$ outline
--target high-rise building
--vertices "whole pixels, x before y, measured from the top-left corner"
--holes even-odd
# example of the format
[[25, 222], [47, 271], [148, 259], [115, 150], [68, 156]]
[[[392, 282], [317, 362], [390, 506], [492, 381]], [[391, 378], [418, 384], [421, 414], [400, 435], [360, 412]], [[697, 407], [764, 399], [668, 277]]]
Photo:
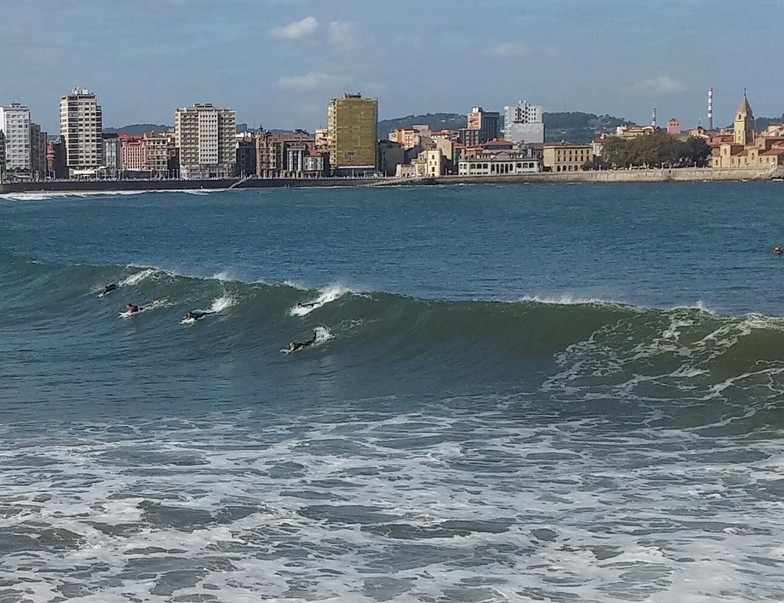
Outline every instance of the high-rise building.
[[5, 136], [2, 130], [0, 130], [0, 181], [4, 180], [5, 174]]
[[103, 133], [103, 166], [105, 169], [105, 173], [108, 178], [116, 178], [120, 175], [121, 169], [121, 147], [119, 135], [115, 133]]
[[31, 153], [30, 151], [31, 163], [30, 174], [33, 179], [40, 179], [45, 177], [47, 172], [46, 155], [48, 136], [46, 132], [42, 130], [40, 125], [31, 121], [30, 129]]
[[96, 95], [88, 90], [77, 87], [69, 94], [60, 98], [60, 134], [65, 145], [66, 163], [70, 176], [95, 175], [103, 164], [102, 111], [96, 100]]
[[200, 104], [196, 103], [192, 107], [175, 109], [175, 142], [179, 155], [180, 177], [187, 179], [230, 178], [234, 175], [236, 156], [236, 116], [234, 110], [216, 107], [212, 103]]
[[6, 106], [0, 106], [0, 128], [5, 134], [5, 164], [6, 174], [20, 176], [29, 177], [31, 172], [31, 143], [30, 112], [29, 108], [18, 103], [12, 103]]
[[496, 112], [487, 112], [481, 107], [472, 107], [471, 111], [467, 116], [467, 128], [461, 130], [461, 143], [467, 146], [476, 146], [481, 145], [491, 140], [499, 139], [500, 133], [500, 113]]
[[145, 169], [149, 171], [152, 177], [159, 177], [167, 174], [168, 152], [168, 138], [165, 133], [150, 131], [143, 134], [146, 150], [146, 162]]
[[521, 100], [515, 105], [504, 107], [504, 139], [508, 141], [523, 144], [544, 143], [544, 127], [542, 106], [529, 104], [526, 100]]
[[328, 139], [330, 155], [330, 162], [336, 174], [353, 175], [373, 174], [376, 168], [377, 148], [378, 101], [374, 98], [362, 98], [361, 94], [344, 94], [342, 98], [331, 100], [328, 106]]

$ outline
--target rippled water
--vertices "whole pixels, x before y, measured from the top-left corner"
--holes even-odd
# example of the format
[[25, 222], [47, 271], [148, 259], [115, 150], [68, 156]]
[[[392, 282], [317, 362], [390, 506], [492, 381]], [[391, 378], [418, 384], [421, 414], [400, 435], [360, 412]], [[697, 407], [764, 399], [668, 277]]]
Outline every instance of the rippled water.
[[[0, 601], [51, 601], [745, 601], [784, 599], [782, 396], [784, 328], [775, 288], [783, 265], [769, 250], [780, 241], [779, 185], [746, 183], [719, 185], [455, 187], [425, 189], [148, 194], [0, 199]], [[279, 353], [289, 340], [306, 340], [316, 327], [328, 335], [294, 355]], [[161, 305], [132, 318], [119, 318], [127, 300], [143, 304], [158, 299]], [[191, 307], [217, 311], [190, 326], [179, 322]], [[102, 299], [96, 295], [108, 281], [120, 287]]]

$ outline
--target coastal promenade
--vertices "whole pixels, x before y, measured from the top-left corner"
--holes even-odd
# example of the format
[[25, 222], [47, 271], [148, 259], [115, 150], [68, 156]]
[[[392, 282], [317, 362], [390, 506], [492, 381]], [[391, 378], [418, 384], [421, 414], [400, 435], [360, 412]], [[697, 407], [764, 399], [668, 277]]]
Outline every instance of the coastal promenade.
[[784, 179], [783, 169], [737, 168], [665, 168], [585, 171], [562, 173], [543, 172], [523, 175], [491, 176], [448, 176], [399, 179], [395, 178], [267, 178], [192, 180], [49, 180], [45, 181], [0, 183], [0, 194], [35, 192], [72, 192], [198, 190], [223, 190], [232, 188], [345, 187], [370, 187], [473, 184], [507, 184], [546, 183], [553, 184], [700, 182], [741, 181], [767, 181]]

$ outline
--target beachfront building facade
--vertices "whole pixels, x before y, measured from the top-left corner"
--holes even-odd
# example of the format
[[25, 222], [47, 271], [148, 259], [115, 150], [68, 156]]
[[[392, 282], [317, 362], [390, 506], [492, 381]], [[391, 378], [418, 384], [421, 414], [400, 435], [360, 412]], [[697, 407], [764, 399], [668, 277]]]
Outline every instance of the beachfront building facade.
[[378, 101], [374, 98], [364, 98], [359, 94], [346, 94], [341, 98], [331, 100], [328, 106], [328, 141], [331, 166], [335, 175], [352, 176], [365, 176], [375, 173], [377, 162], [377, 141]]
[[97, 103], [96, 96], [88, 90], [76, 87], [70, 94], [61, 97], [60, 104], [60, 132], [65, 146], [66, 164], [69, 177], [92, 177], [96, 176], [103, 163], [102, 114], [101, 108]]
[[467, 127], [459, 130], [459, 142], [467, 147], [479, 146], [488, 142], [499, 138], [501, 133], [500, 124], [500, 113], [485, 111], [481, 106], [475, 106], [467, 115]]
[[31, 147], [30, 151], [31, 163], [30, 172], [32, 179], [37, 180], [46, 177], [47, 168], [46, 165], [46, 155], [48, 139], [47, 131], [43, 131], [40, 125], [34, 122], [30, 122], [30, 141]]
[[593, 144], [548, 144], [543, 146], [542, 151], [542, 161], [545, 171], [549, 171], [558, 173], [579, 171], [583, 170], [585, 165], [594, 159], [594, 148]]
[[259, 132], [256, 136], [255, 147], [256, 175], [261, 178], [292, 177], [302, 176], [302, 172], [305, 172], [305, 159], [315, 147], [314, 137], [305, 131], [300, 129], [295, 131], [285, 132]]
[[29, 108], [18, 103], [11, 103], [10, 105], [0, 106], [0, 128], [5, 136], [5, 169], [8, 176], [27, 178], [31, 173], [31, 125]]
[[113, 179], [119, 177], [121, 169], [121, 149], [119, 135], [115, 133], [103, 133], [103, 166], [106, 177]]
[[541, 172], [540, 164], [528, 148], [523, 150], [481, 151], [474, 153], [469, 156], [461, 158], [458, 162], [458, 174], [462, 176], [494, 176], [523, 175]]
[[169, 143], [168, 136], [162, 132], [149, 131], [144, 133], [143, 138], [146, 160], [144, 167], [149, 173], [151, 177], [156, 178], [166, 175], [168, 171], [168, 161], [169, 157], [168, 144]]
[[178, 151], [180, 176], [185, 179], [231, 178], [234, 174], [236, 157], [236, 116], [234, 110], [217, 107], [210, 103], [201, 104], [197, 103], [191, 107], [175, 109], [175, 145]]
[[0, 181], [4, 180], [5, 176], [5, 136], [2, 130], [0, 130]]
[[539, 105], [530, 104], [525, 100], [521, 100], [516, 105], [504, 106], [504, 139], [519, 144], [540, 144], [544, 142], [543, 108]]
[[132, 172], [141, 172], [145, 170], [146, 160], [146, 151], [143, 137], [124, 133], [120, 133], [119, 136], [121, 157], [120, 162], [123, 173]]

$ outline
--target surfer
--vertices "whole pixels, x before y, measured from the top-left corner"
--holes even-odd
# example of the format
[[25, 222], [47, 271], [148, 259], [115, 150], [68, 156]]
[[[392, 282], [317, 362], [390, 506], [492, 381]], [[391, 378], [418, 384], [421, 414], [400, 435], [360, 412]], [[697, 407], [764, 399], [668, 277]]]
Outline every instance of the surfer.
[[303, 303], [298, 301], [297, 303], [296, 301], [296, 307], [299, 308], [310, 308], [315, 306], [317, 304], [314, 302], [309, 302]]
[[784, 254], [784, 248], [780, 245], [776, 245], [772, 250], [775, 255], [782, 255], [783, 252]]
[[316, 341], [317, 335], [316, 329], [313, 331], [313, 337], [309, 340], [302, 342], [297, 342], [293, 341], [289, 343], [288, 350], [290, 352], [297, 351], [305, 347], [312, 345]]
[[104, 286], [102, 291], [100, 295], [104, 296], [117, 289], [118, 285], [115, 283], [111, 283]]
[[215, 313], [214, 311], [206, 310], [202, 310], [196, 309], [187, 312], [182, 319], [187, 320], [198, 320], [202, 318], [207, 315]]
[[127, 303], [127, 313], [132, 314], [140, 312], [144, 308], [139, 306], [132, 303]]

